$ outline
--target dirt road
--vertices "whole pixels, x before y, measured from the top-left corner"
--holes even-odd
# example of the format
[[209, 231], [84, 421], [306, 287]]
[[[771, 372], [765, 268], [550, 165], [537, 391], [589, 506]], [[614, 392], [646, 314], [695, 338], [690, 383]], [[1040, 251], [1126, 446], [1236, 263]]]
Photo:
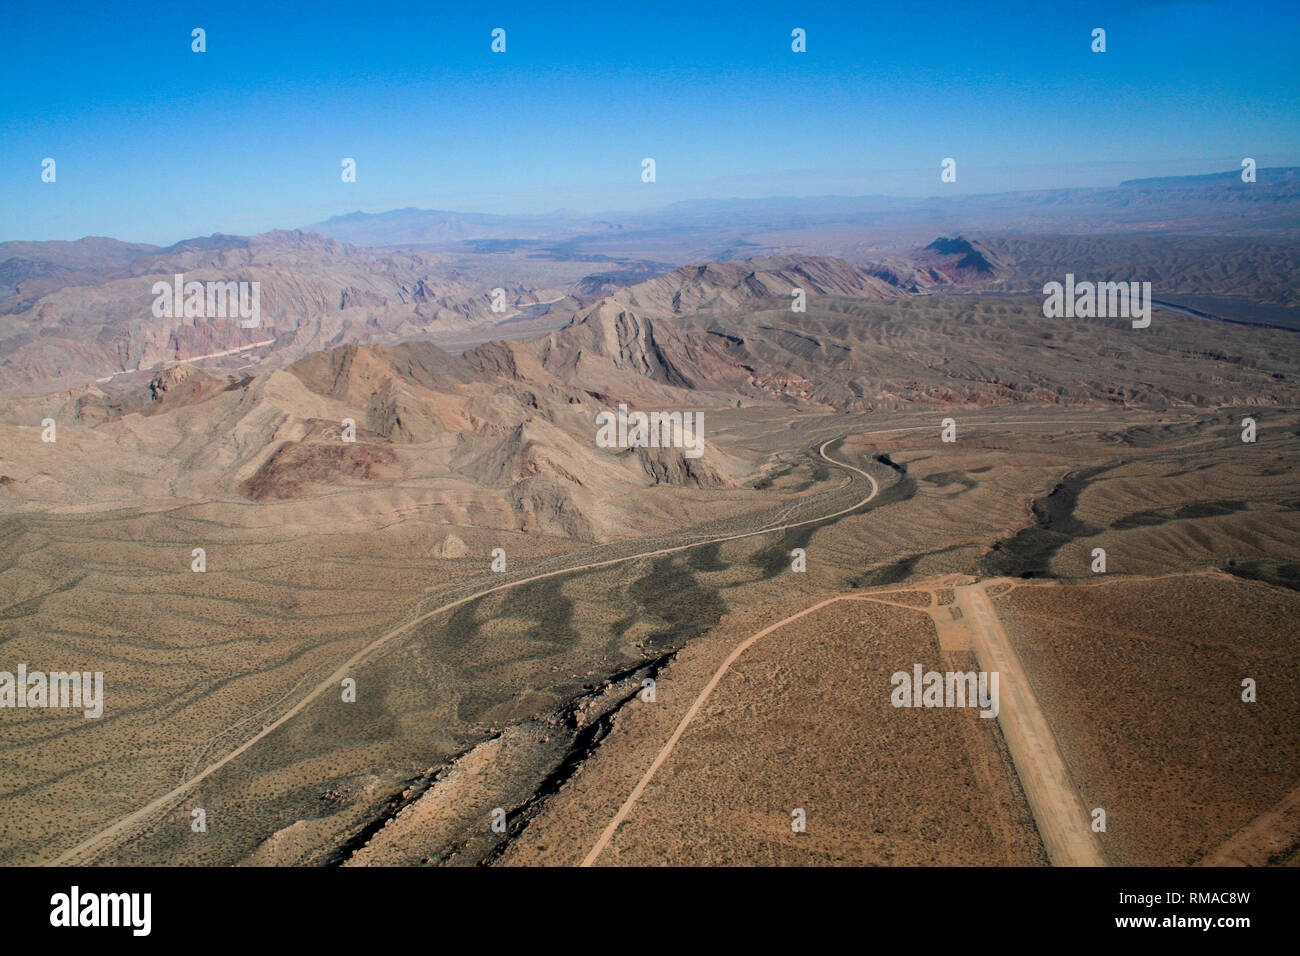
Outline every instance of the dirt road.
[[763, 637], [797, 620], [832, 604], [847, 600], [866, 600], [857, 596], [838, 596], [827, 599], [773, 624], [752, 635], [736, 646], [717, 669], [708, 683], [696, 697], [670, 737], [580, 865], [584, 867], [593, 865], [607, 845], [619, 826], [626, 818], [659, 769], [668, 758], [700, 709], [732, 665], [746, 650]]
[[982, 582], [956, 588], [956, 602], [972, 634], [973, 646], [983, 671], [998, 672], [1000, 704], [999, 722], [1051, 863], [1062, 866], [1105, 866], [1105, 861], [1091, 827], [1091, 818], [1069, 776], [1054, 736], [1032, 692], [1025, 671], [996, 614], [985, 589], [993, 582]]
[[[879, 484], [867, 472], [831, 458], [825, 448], [838, 439], [829, 439], [820, 445], [818, 453], [827, 462], [865, 478], [871, 487], [870, 493], [856, 503], [830, 514], [802, 521], [771, 526], [759, 530], [709, 538], [683, 545], [659, 549], [602, 561], [572, 566], [516, 580], [481, 590], [433, 609], [385, 633], [355, 653], [328, 677], [317, 685], [289, 709], [239, 746], [166, 793], [79, 843], [54, 859], [51, 865], [68, 865], [84, 854], [125, 833], [171, 805], [205, 779], [250, 749], [304, 710], [311, 703], [325, 693], [338, 688], [341, 682], [358, 665], [386, 643], [430, 618], [488, 595], [545, 579], [683, 551], [703, 546], [779, 532], [817, 523], [845, 515], [869, 503], [879, 493]], [[881, 435], [895, 430], [882, 430]]]
[[[866, 479], [871, 491], [859, 501], [831, 513], [799, 521], [773, 525], [756, 530], [706, 538], [686, 544], [642, 552], [605, 560], [565, 567], [483, 589], [436, 607], [393, 628], [353, 654], [327, 678], [319, 683], [280, 716], [240, 745], [196, 774], [137, 810], [80, 842], [54, 859], [52, 865], [67, 865], [112, 839], [128, 832], [171, 805], [200, 783], [287, 723], [323, 694], [335, 689], [351, 671], [385, 644], [431, 618], [489, 595], [542, 580], [685, 551], [704, 546], [722, 543], [814, 525], [852, 513], [872, 501], [879, 492], [879, 485], [868, 472], [832, 458], [826, 454], [826, 447], [840, 438], [830, 438], [818, 447], [819, 456], [831, 464]], [[1073, 426], [1104, 423], [1090, 420], [1065, 420], [1055, 421], [1012, 420], [1000, 422], [981, 423], [984, 427], [999, 426], [1068, 424]], [[932, 424], [881, 429], [855, 434], [859, 439], [933, 429]], [[779, 623], [753, 637], [734, 652], [737, 657], [750, 643], [786, 622]], [[709, 686], [710, 691], [725, 671], [728, 662]]]
[[1201, 866], [1270, 866], [1276, 855], [1284, 854], [1300, 840], [1300, 788], [1296, 788], [1279, 803], [1254, 819], [1201, 861]]
[[[901, 604], [893, 606], [930, 613], [939, 630], [961, 631], [978, 656], [982, 670], [999, 672], [1000, 723], [1050, 861], [1057, 866], [1105, 866], [1105, 861], [1091, 829], [1089, 817], [1066, 769], [1054, 737], [1030, 689], [1025, 672], [994, 611], [984, 588], [993, 581], [953, 587], [962, 617], [953, 621], [939, 605], [935, 589], [923, 587], [899, 589], [931, 593], [930, 607]], [[749, 636], [732, 650], [691, 704], [673, 732], [581, 863], [585, 867], [594, 865], [664, 763], [669, 759], [687, 729], [733, 664], [761, 638], [841, 600], [892, 604], [869, 594], [850, 594], [829, 598], [785, 618]]]

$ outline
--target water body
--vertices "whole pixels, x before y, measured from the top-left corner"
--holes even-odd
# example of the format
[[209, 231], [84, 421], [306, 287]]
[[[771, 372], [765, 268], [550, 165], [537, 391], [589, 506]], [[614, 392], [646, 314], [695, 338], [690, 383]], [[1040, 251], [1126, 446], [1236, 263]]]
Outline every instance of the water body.
[[[1239, 296], [1163, 293], [1160, 299], [1151, 299], [1154, 307], [1191, 317], [1206, 320], [1300, 331], [1300, 308], [1261, 303]], [[1039, 296], [1039, 290], [1028, 290], [1024, 292], [999, 292], [982, 290], [971, 292], [946, 292], [947, 295], [967, 295], [980, 298], [1026, 298]]]
[[1300, 330], [1300, 309], [1296, 308], [1259, 303], [1237, 296], [1192, 295], [1174, 294], [1151, 300], [1155, 306], [1191, 317], [1232, 323], [1270, 327], [1296, 331]]

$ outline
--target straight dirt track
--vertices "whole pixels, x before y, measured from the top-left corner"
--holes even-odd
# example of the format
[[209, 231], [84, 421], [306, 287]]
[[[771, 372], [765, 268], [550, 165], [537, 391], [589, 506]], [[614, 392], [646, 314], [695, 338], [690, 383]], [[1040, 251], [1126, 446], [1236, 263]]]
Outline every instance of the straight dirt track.
[[1080, 798], [1068, 772], [1054, 736], [1031, 689], [1025, 671], [990, 602], [986, 590], [991, 581], [956, 588], [956, 601], [970, 630], [981, 669], [1000, 674], [1000, 708], [998, 719], [1051, 863], [1062, 866], [1105, 866], [1105, 861]]

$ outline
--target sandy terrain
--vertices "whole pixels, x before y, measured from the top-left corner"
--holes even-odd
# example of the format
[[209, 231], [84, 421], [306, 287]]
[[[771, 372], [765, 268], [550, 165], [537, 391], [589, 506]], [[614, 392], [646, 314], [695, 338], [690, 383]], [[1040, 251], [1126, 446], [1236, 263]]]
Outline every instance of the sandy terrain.
[[[1300, 599], [1292, 592], [1214, 572], [1135, 581], [1115, 580], [1093, 586], [1021, 586], [994, 600], [1089, 811], [1100, 806], [1107, 813], [1107, 830], [1097, 835], [1109, 863], [1128, 865], [1186, 865], [1203, 861], [1259, 816], [1283, 803], [1300, 781], [1300, 645]], [[1256, 703], [1242, 702], [1242, 679], [1255, 678], [1260, 692]], [[1294, 853], [1294, 842], [1269, 855]]]
[[[1034, 864], [1047, 862], [996, 724], [969, 710], [900, 709], [890, 706], [890, 673], [920, 660], [937, 667], [943, 659], [968, 668], [970, 655], [943, 655], [927, 613], [865, 599], [865, 595], [824, 601], [746, 644], [701, 703], [683, 731], [647, 763], [650, 771], [609, 819], [618, 829], [604, 831], [580, 858], [596, 865], [661, 863], [876, 864]], [[576, 863], [568, 837], [577, 837], [578, 808], [602, 791], [602, 778], [615, 775], [612, 751], [583, 771], [592, 774], [512, 846], [506, 862]], [[652, 725], [651, 710], [681, 711], [676, 667], [670, 702], [640, 706], [627, 717], [632, 727]], [[793, 832], [791, 812], [805, 810], [808, 832]], [[557, 836], [567, 843], [550, 849]]]

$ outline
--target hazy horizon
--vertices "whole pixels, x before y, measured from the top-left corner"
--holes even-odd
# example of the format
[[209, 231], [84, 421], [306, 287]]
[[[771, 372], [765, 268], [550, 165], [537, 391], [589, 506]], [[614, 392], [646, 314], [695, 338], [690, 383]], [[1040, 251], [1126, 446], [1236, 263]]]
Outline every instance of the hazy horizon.
[[[1161, 178], [1161, 176], [1126, 176], [1121, 179], [1093, 184], [1054, 186], [1025, 186], [1021, 188], [966, 192], [948, 197], [935, 190], [913, 194], [895, 194], [880, 192], [737, 195], [704, 195], [681, 198], [636, 208], [588, 210], [562, 206], [534, 211], [513, 209], [465, 208], [449, 205], [436, 208], [412, 205], [352, 209], [331, 214], [313, 222], [295, 223], [270, 223], [263, 228], [241, 232], [230, 232], [222, 229], [198, 230], [161, 239], [106, 233], [91, 233], [34, 238], [29, 236], [0, 236], [0, 243], [9, 242], [79, 241], [85, 239], [106, 238], [128, 243], [151, 245], [164, 248], [189, 240], [219, 235], [253, 236], [275, 231], [304, 230], [333, 221], [359, 216], [378, 216], [401, 212], [441, 213], [456, 215], [546, 220], [562, 218], [602, 220], [666, 212], [676, 206], [698, 203], [756, 203], [850, 201], [873, 199], [907, 201], [966, 199], [1042, 192], [1115, 188], [1130, 180]], [[1181, 173], [1164, 174], [1170, 177], [1194, 178], [1206, 176], [1235, 176], [1239, 170], [1229, 168]], [[1267, 182], [1266, 174], [1271, 170], [1299, 168], [1300, 160], [1292, 164], [1259, 164], [1260, 182]]]
[[[406, 208], [536, 216], [559, 209], [641, 211], [692, 199], [881, 195], [906, 198], [1113, 185], [1126, 179], [1226, 171], [1250, 155], [1261, 166], [1300, 165], [1300, 131], [1293, 101], [1277, 92], [1295, 87], [1300, 59], [1300, 15], [1292, 4], [1266, 4], [1253, 17], [1235, 16], [1227, 4], [1070, 4], [1044, 11], [1026, 3], [1001, 16], [951, 3], [872, 10], [845, 3], [807, 11], [763, 2], [707, 10], [636, 2], [595, 16], [585, 4], [430, 11], [412, 4], [372, 4], [361, 18], [349, 5], [323, 4], [311, 18], [247, 5], [137, 17], [85, 4], [55, 32], [39, 9], [11, 13], [0, 120], [10, 132], [0, 150], [0, 236], [37, 241], [97, 235], [165, 245], [196, 234], [251, 234], [323, 221], [335, 215]], [[958, 160], [958, 180], [940, 184], [939, 165], [946, 156]], [[1107, 30], [1105, 53], [1089, 49], [1097, 26]], [[806, 53], [791, 50], [793, 29], [806, 30]], [[492, 53], [492, 30], [506, 30], [506, 51]], [[356, 182], [341, 181], [344, 158], [356, 160]], [[645, 157], [656, 160], [656, 181], [640, 179]], [[205, 29], [205, 52], [192, 52], [193, 28]], [[41, 181], [46, 158], [57, 161], [56, 182]]]

